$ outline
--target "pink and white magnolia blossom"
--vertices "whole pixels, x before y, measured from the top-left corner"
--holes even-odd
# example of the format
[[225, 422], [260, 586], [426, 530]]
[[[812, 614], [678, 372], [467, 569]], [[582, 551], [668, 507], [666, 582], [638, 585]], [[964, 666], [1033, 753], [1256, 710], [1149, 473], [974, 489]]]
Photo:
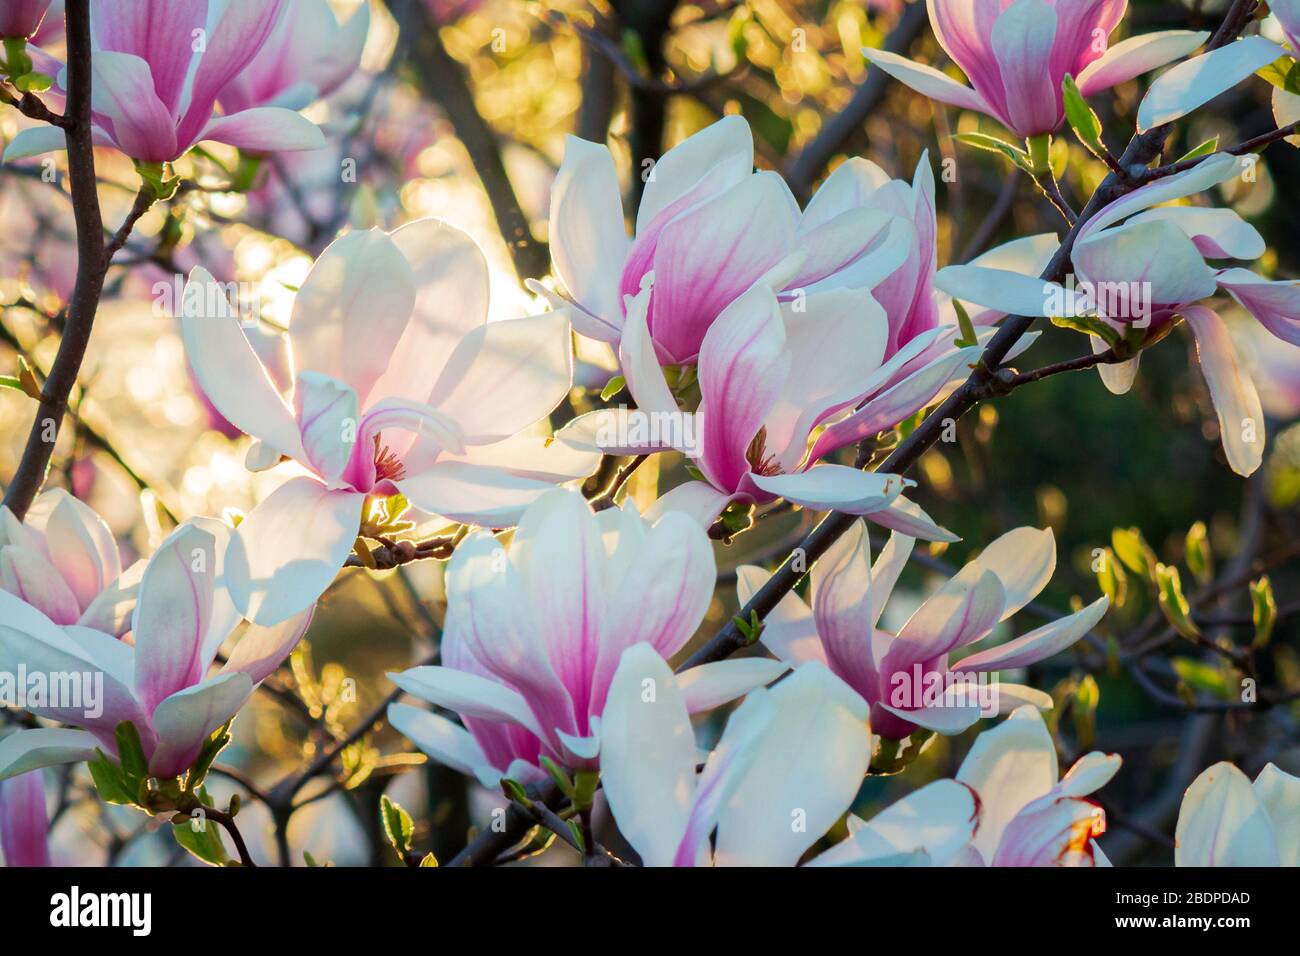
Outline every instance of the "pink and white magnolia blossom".
[[6, 867], [47, 867], [51, 865], [48, 837], [49, 821], [46, 805], [44, 770], [37, 770], [0, 781], [0, 859]]
[[39, 29], [51, 5], [51, 0], [3, 0], [0, 4], [0, 39], [26, 39], [32, 37]]
[[484, 5], [484, 0], [422, 0], [437, 25], [448, 25], [463, 17], [480, 9]]
[[218, 100], [224, 113], [236, 113], [257, 107], [268, 106], [297, 110], [334, 91], [357, 71], [371, 22], [368, 2], [363, 2], [344, 24], [340, 24], [328, 0], [286, 0], [286, 11], [253, 60], [222, 89]]
[[[983, 688], [975, 686], [978, 676], [1030, 665], [1069, 648], [1097, 624], [1109, 605], [1104, 596], [1086, 608], [1005, 643], [972, 653], [950, 664], [948, 655], [988, 637], [996, 625], [1026, 606], [1049, 582], [1057, 559], [1052, 531], [1021, 527], [998, 538], [926, 600], [894, 635], [878, 627], [881, 616], [911, 553], [914, 539], [894, 533], [873, 566], [865, 524], [857, 521], [811, 569], [812, 609], [797, 595], [789, 593], [765, 620], [761, 643], [791, 666], [808, 661], [822, 661], [870, 707], [872, 729], [881, 737], [898, 741], [920, 727], [948, 735], [963, 732], [994, 706], [1002, 713], [1025, 702], [1050, 708], [1051, 697], [1029, 687], [997, 682]], [[738, 574], [738, 596], [743, 606], [765, 582], [770, 573], [753, 566], [742, 566]]]
[[49, 489], [38, 496], [29, 510], [25, 522], [19, 522], [8, 507], [0, 505], [0, 588], [37, 609], [56, 625], [85, 627], [120, 636], [127, 628], [145, 562], [138, 562], [123, 573], [119, 551], [110, 529], [94, 510], [62, 489]]
[[[1224, 451], [1233, 470], [1245, 476], [1254, 472], [1263, 460], [1265, 423], [1257, 391], [1244, 370], [1225, 325], [1216, 312], [1198, 303], [1221, 290], [1230, 294], [1272, 334], [1292, 344], [1300, 344], [1300, 281], [1271, 281], [1243, 268], [1215, 269], [1205, 259], [1256, 259], [1266, 251], [1259, 233], [1231, 209], [1160, 205], [1186, 198], [1234, 177], [1242, 169], [1238, 157], [1220, 154], [1191, 169], [1148, 184], [1103, 208], [1079, 230], [1072, 253], [1077, 289], [1069, 290], [1025, 274], [984, 266], [954, 266], [940, 271], [936, 284], [952, 295], [1012, 314], [1037, 316], [1095, 314], [1123, 336], [1145, 329], [1142, 341], [1153, 340], [1181, 315], [1196, 338], [1200, 365], [1216, 409]], [[1141, 355], [1119, 364], [1100, 367], [1107, 388], [1121, 394], [1131, 387]], [[1100, 352], [1106, 345], [1094, 336], [1093, 347]]]
[[927, 0], [931, 25], [941, 46], [966, 75], [971, 85], [965, 86], [938, 70], [885, 50], [868, 48], [862, 52], [872, 63], [923, 95], [960, 108], [977, 111], [993, 118], [1024, 139], [1055, 132], [1064, 122], [1062, 83], [1067, 74], [1074, 77], [1083, 96], [1099, 93], [1190, 54], [1210, 36], [1206, 32], [1166, 31], [1132, 37], [1110, 47], [1107, 39], [1122, 20], [1128, 0]]
[[804, 214], [780, 174], [754, 170], [752, 131], [742, 117], [728, 116], [671, 148], [650, 169], [637, 215], [634, 239], [627, 238], [615, 162], [606, 146], [568, 137], [563, 163], [551, 190], [550, 239], [554, 269], [565, 290], [556, 302], [574, 304], [574, 327], [579, 333], [617, 346], [624, 338], [628, 298], [653, 285], [645, 319], [655, 356], [664, 364], [694, 363], [712, 322], [738, 297], [759, 281], [790, 295], [811, 289], [851, 267], [858, 287], [873, 288], [905, 262], [912, 234], [905, 218], [865, 202], [845, 187], [850, 172], [837, 179], [829, 197], [815, 198]]
[[949, 862], [957, 865], [1034, 867], [1053, 866], [1110, 866], [1094, 839], [1105, 831], [1105, 812], [1088, 797], [1113, 777], [1122, 764], [1120, 756], [1093, 751], [1083, 756], [1061, 778], [1055, 744], [1038, 710], [1026, 705], [1015, 710], [1002, 724], [979, 735], [954, 778], [975, 792], [980, 809], [978, 825], [970, 844]]
[[1300, 867], [1300, 778], [1284, 772], [1271, 763], [1267, 764], [1253, 782], [1233, 764], [1221, 761], [1201, 773], [1185, 792], [1175, 831], [1175, 865], [1206, 867], [1267, 866]]
[[[494, 787], [504, 775], [531, 781], [544, 775], [537, 765], [541, 755], [573, 769], [597, 767], [602, 749], [601, 717], [612, 678], [625, 648], [646, 641], [662, 659], [678, 653], [698, 628], [711, 601], [716, 571], [711, 545], [701, 528], [684, 516], [670, 513], [651, 525], [629, 504], [595, 513], [578, 493], [556, 488], [525, 511], [508, 549], [482, 531], [460, 543], [447, 569], [447, 618], [443, 636], [444, 664], [414, 668], [390, 677], [403, 691], [460, 714], [467, 729], [415, 707], [397, 703], [389, 709], [389, 721], [429, 755]], [[766, 659], [739, 659], [696, 667], [683, 676], [690, 711], [709, 710], [781, 675], [786, 665]]]
[[316, 262], [295, 297], [289, 329], [294, 377], [289, 394], [281, 394], [258, 357], [222, 287], [202, 269], [194, 269], [183, 295], [183, 335], [195, 376], [210, 401], [227, 420], [257, 440], [248, 453], [251, 469], [270, 467], [288, 457], [304, 469], [261, 502], [239, 525], [230, 556], [230, 591], [241, 610], [257, 623], [274, 624], [310, 606], [327, 589], [354, 545], [369, 498], [402, 494], [414, 507], [456, 522], [493, 527], [511, 527], [525, 508], [557, 483], [590, 475], [599, 456], [525, 432], [564, 399], [571, 382], [570, 331], [565, 313], [488, 323], [489, 279], [483, 253], [468, 235], [439, 220], [425, 219], [387, 234], [379, 230], [350, 232], [332, 243]]
[[[647, 866], [791, 866], [844, 815], [856, 797], [876, 744], [862, 700], [818, 661], [805, 663], [771, 689], [754, 689], [728, 719], [727, 727], [700, 772], [688, 704], [691, 692], [686, 675], [676, 677], [650, 645], [638, 644], [625, 651], [610, 687], [602, 719], [603, 745], [601, 773], [604, 793], [619, 829]], [[970, 840], [979, 811], [971, 790], [952, 781], [937, 781], [890, 807], [867, 823], [857, 820], [857, 837], [817, 857], [810, 865], [880, 865], [915, 864], [952, 854]], [[708, 841], [716, 828], [716, 850]]]
[[[230, 0], [114, 0], [112, 4], [92, 3], [93, 129], [96, 145], [114, 147], [137, 161], [148, 163], [172, 162], [201, 141], [215, 141], [258, 152], [321, 148], [325, 141], [319, 127], [291, 109], [269, 106], [218, 113], [216, 104], [225, 90], [253, 62], [286, 11], [286, 0], [241, 3]], [[66, 148], [62, 128], [42, 125], [21, 131], [5, 150], [4, 159], [10, 161]], [[67, 90], [66, 68], [59, 72], [56, 93]], [[45, 62], [37, 62], [38, 69], [50, 69]]]
[[[6, 591], [0, 594], [0, 672], [46, 676], [47, 692], [43, 704], [29, 697], [26, 709], [37, 716], [81, 728], [24, 729], [0, 740], [0, 780], [43, 767], [94, 759], [97, 748], [117, 756], [116, 727], [129, 720], [138, 731], [151, 775], [172, 778], [188, 769], [211, 734], [234, 716], [259, 682], [278, 667], [302, 637], [311, 617], [309, 610], [273, 627], [247, 626], [217, 672], [208, 676], [218, 650], [243, 622], [227, 592], [225, 554], [233, 529], [221, 522], [200, 517], [180, 526], [165, 540], [144, 568], [130, 622], [129, 641], [84, 625], [59, 626], [35, 606]], [[68, 696], [69, 678], [81, 692]]]
[[[698, 356], [699, 408], [693, 415], [680, 412], [651, 344], [646, 318], [649, 289], [630, 300], [622, 350], [623, 370], [637, 410], [609, 409], [583, 415], [560, 433], [577, 443], [586, 442], [612, 453], [641, 453], [672, 448], [686, 453], [705, 479], [676, 487], [656, 503], [654, 514], [683, 510], [709, 525], [732, 501], [763, 504], [782, 498], [805, 507], [869, 515], [877, 523], [933, 540], [957, 540], [899, 494], [911, 483], [893, 475], [873, 473], [843, 465], [817, 462], [832, 452], [891, 428], [932, 401], [957, 373], [978, 359], [979, 348], [950, 349], [917, 369], [917, 361], [954, 332], [951, 327], [934, 328], [917, 336], [884, 362], [890, 331], [881, 307], [865, 289], [831, 289], [783, 304], [770, 288], [758, 283], [729, 305], [708, 329]], [[636, 423], [645, 418], [683, 424], [639, 437]]]

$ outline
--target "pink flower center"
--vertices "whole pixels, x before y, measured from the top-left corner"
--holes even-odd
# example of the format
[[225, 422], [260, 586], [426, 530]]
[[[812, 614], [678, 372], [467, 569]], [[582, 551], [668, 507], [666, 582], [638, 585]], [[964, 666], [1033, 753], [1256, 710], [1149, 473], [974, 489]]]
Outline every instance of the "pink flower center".
[[374, 435], [374, 455], [375, 477], [376, 483], [386, 480], [397, 481], [405, 477], [405, 466], [398, 456], [386, 445], [382, 445], [382, 432]]
[[764, 476], [781, 475], [783, 471], [775, 455], [771, 455], [766, 452], [766, 429], [764, 425], [759, 431], [751, 442], [746, 452], [746, 459], [750, 466], [753, 473]]

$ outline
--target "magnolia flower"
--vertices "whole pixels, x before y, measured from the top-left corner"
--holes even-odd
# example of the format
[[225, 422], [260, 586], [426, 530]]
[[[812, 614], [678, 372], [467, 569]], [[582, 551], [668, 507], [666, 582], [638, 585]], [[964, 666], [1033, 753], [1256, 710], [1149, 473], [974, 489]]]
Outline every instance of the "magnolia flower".
[[1191, 53], [1208, 38], [1207, 32], [1167, 31], [1132, 37], [1109, 48], [1107, 39], [1122, 19], [1128, 0], [927, 0], [931, 25], [941, 46], [966, 75], [972, 85], [967, 87], [934, 68], [881, 49], [864, 49], [863, 54], [880, 68], [918, 92], [940, 102], [987, 114], [1024, 139], [1055, 132], [1064, 120], [1062, 83], [1066, 75], [1073, 75], [1084, 97], [1103, 91]]
[[22, 730], [0, 741], [0, 780], [42, 767], [94, 759], [97, 748], [117, 756], [115, 730], [122, 721], [131, 721], [139, 735], [151, 775], [170, 778], [187, 771], [210, 735], [234, 716], [259, 682], [276, 669], [300, 639], [310, 619], [310, 611], [274, 627], [248, 626], [215, 676], [206, 676], [218, 650], [242, 621], [226, 592], [224, 558], [232, 529], [213, 519], [197, 519], [180, 526], [166, 539], [144, 569], [130, 623], [131, 644], [87, 626], [60, 627], [37, 608], [8, 592], [0, 593], [0, 672], [44, 676], [47, 687], [42, 702], [29, 695], [26, 709], [37, 716], [73, 725], [82, 729], [47, 728]]
[[1118, 755], [1091, 752], [1080, 758], [1059, 781], [1058, 759], [1052, 738], [1036, 708], [1025, 706], [1016, 709], [1002, 724], [978, 736], [955, 778], [975, 792], [980, 809], [978, 826], [970, 844], [949, 862], [961, 865], [1016, 866], [1110, 866], [1109, 862], [1094, 841], [1105, 829], [1105, 811], [1086, 797], [1108, 783], [1123, 762]]
[[51, 0], [6, 0], [0, 6], [0, 39], [25, 39], [33, 36], [37, 31], [51, 5]]
[[[1269, 281], [1243, 268], [1214, 269], [1205, 259], [1255, 259], [1266, 251], [1259, 233], [1230, 209], [1159, 206], [1215, 186], [1238, 174], [1240, 159], [1221, 154], [1181, 173], [1148, 184], [1103, 208], [1078, 231], [1072, 255], [1078, 289], [1072, 291], [1030, 276], [982, 266], [956, 266], [941, 270], [936, 281], [946, 292], [1013, 314], [1038, 316], [1095, 314], [1125, 338], [1146, 329], [1138, 344], [1157, 341], [1179, 315], [1186, 320], [1197, 342], [1199, 361], [1217, 411], [1224, 450], [1232, 469], [1247, 476], [1260, 466], [1264, 449], [1264, 418], [1255, 387], [1243, 370], [1224, 324], [1215, 311], [1198, 303], [1221, 289], [1232, 295], [1272, 334], [1292, 344], [1300, 344], [1300, 281]], [[1111, 390], [1121, 394], [1132, 385], [1140, 355], [1125, 362], [1101, 367], [1103, 381]], [[1106, 345], [1094, 336], [1094, 348], [1100, 352]]]
[[39, 495], [27, 513], [26, 523], [19, 522], [7, 506], [0, 506], [0, 589], [29, 604], [56, 625], [88, 627], [117, 636], [125, 632], [144, 565], [141, 561], [123, 573], [117, 545], [109, 528], [94, 510], [61, 489], [50, 489]]
[[[647, 865], [793, 866], [816, 840], [840, 819], [856, 797], [876, 742], [866, 722], [866, 707], [856, 695], [821, 663], [807, 662], [770, 690], [755, 689], [729, 718], [725, 731], [697, 778], [697, 757], [688, 708], [689, 688], [647, 644], [626, 649], [610, 688], [602, 720], [603, 744], [601, 775], [606, 799], [619, 828]], [[932, 783], [881, 812], [868, 823], [850, 816], [854, 837], [817, 857], [809, 865], [875, 865], [920, 864], [954, 854], [970, 840], [979, 812], [971, 789], [949, 780]], [[707, 840], [716, 827], [718, 836], [715, 854]]]
[[51, 863], [48, 841], [49, 822], [46, 807], [44, 771], [37, 770], [0, 781], [0, 855], [6, 867], [49, 867]]
[[567, 296], [558, 302], [574, 304], [574, 328], [584, 335], [616, 345], [623, 339], [628, 299], [653, 284], [645, 318], [655, 355], [665, 364], [694, 363], [711, 324], [731, 303], [758, 281], [795, 296], [852, 265], [860, 288], [872, 288], [897, 269], [906, 256], [911, 237], [909, 223], [842, 190], [849, 173], [836, 182], [833, 199], [815, 199], [803, 215], [782, 176], [770, 171], [754, 172], [752, 134], [744, 118], [728, 116], [669, 150], [649, 171], [636, 220], [635, 239], [627, 238], [614, 160], [606, 147], [569, 136], [564, 159], [552, 189], [550, 224], [553, 265]]
[[[258, 152], [321, 148], [325, 140], [319, 128], [298, 113], [279, 107], [262, 107], [218, 114], [215, 107], [224, 90], [250, 65], [278, 24], [286, 0], [253, 3], [216, 0], [115, 0], [110, 4], [92, 4], [93, 119], [95, 144], [111, 146], [142, 163], [161, 163], [176, 160], [200, 141], [211, 140]], [[63, 129], [48, 125], [21, 131], [5, 150], [6, 162], [65, 148]], [[60, 92], [67, 89], [66, 67], [56, 80]]]
[[1271, 763], [1267, 764], [1252, 784], [1247, 776], [1230, 762], [1219, 762], [1201, 773], [1186, 791], [1180, 810], [1175, 832], [1175, 866], [1225, 867], [1244, 866], [1300, 866], [1300, 778], [1283, 772]]
[[289, 333], [294, 373], [290, 394], [281, 394], [248, 340], [221, 286], [201, 268], [193, 270], [182, 303], [184, 341], [196, 379], [211, 402], [227, 420], [258, 440], [249, 451], [250, 468], [270, 467], [286, 456], [307, 470], [278, 488], [240, 523], [230, 554], [230, 590], [239, 609], [257, 623], [274, 624], [310, 606], [330, 584], [356, 540], [368, 499], [402, 494], [414, 507], [459, 522], [497, 527], [512, 526], [524, 508], [555, 484], [591, 474], [598, 457], [522, 432], [549, 414], [566, 394], [571, 382], [570, 330], [564, 313], [488, 323], [488, 271], [482, 253], [470, 237], [442, 221], [415, 221], [388, 235], [378, 230], [351, 232], [332, 243], [316, 262], [294, 300]]
[[[572, 768], [596, 767], [601, 747], [601, 716], [610, 684], [624, 648], [645, 641], [664, 659], [678, 652], [697, 629], [710, 602], [716, 573], [710, 541], [699, 527], [682, 515], [668, 514], [651, 526], [629, 505], [595, 513], [579, 494], [556, 488], [526, 510], [507, 550], [486, 532], [472, 535], [459, 544], [447, 571], [447, 618], [443, 637], [446, 659], [442, 666], [421, 666], [389, 677], [404, 691], [458, 713], [466, 723], [466, 731], [435, 715], [398, 703], [389, 710], [390, 722], [434, 758], [494, 786], [502, 776], [536, 779], [539, 754]], [[722, 661], [692, 670], [684, 678], [691, 711], [706, 710], [776, 678], [786, 667], [770, 660]]]
[[[689, 715], [691, 691], [649, 644], [637, 644], [624, 653], [611, 683], [601, 722], [603, 743], [601, 773], [604, 793], [620, 831], [648, 866], [740, 865], [793, 866], [812, 843], [839, 820], [854, 798], [869, 764], [874, 741], [866, 722], [866, 710], [842, 682], [818, 664], [805, 665], [770, 690], [754, 690], [729, 718], [722, 737], [697, 777], [697, 751]], [[708, 841], [715, 828], [718, 833], [716, 853]]]
[[235, 113], [261, 106], [273, 106], [297, 110], [332, 92], [357, 71], [371, 21], [368, 3], [362, 3], [345, 24], [340, 24], [327, 0], [286, 0], [287, 10], [253, 60], [221, 90], [219, 100], [223, 112]]
[[[1036, 663], [1069, 647], [1098, 623], [1109, 603], [1104, 596], [1086, 608], [1006, 643], [975, 652], [949, 665], [949, 654], [986, 638], [996, 625], [1027, 605], [1050, 580], [1057, 559], [1054, 538], [1049, 529], [1019, 528], [997, 539], [922, 604], [895, 635], [879, 629], [878, 623], [914, 545], [913, 538], [894, 533], [873, 566], [865, 526], [857, 521], [812, 568], [812, 608], [790, 593], [766, 619], [760, 641], [781, 659], [792, 664], [820, 660], [851, 687], [870, 708], [872, 729], [886, 739], [904, 739], [919, 727], [947, 734], [960, 733], [981, 718], [1027, 702], [1050, 708], [1051, 697], [1028, 687], [997, 682], [980, 686], [981, 675]], [[770, 576], [758, 567], [739, 568], [738, 595], [743, 606]]]
[[[586, 441], [609, 452], [633, 454], [675, 448], [690, 456], [705, 480], [678, 486], [656, 503], [655, 513], [683, 510], [709, 525], [731, 501], [763, 504], [781, 498], [809, 508], [866, 514], [878, 523], [934, 540], [955, 540], [899, 494], [911, 482], [838, 464], [816, 464], [823, 456], [892, 427], [932, 401], [956, 373], [978, 358], [979, 348], [950, 349], [917, 370], [915, 364], [927, 350], [951, 336], [952, 328], [933, 329], [918, 336], [883, 363], [890, 331], [881, 307], [866, 290], [834, 289], [810, 295], [802, 302], [780, 303], [771, 289], [759, 283], [730, 304], [709, 328], [699, 353], [700, 405], [694, 416], [681, 413], [653, 351], [646, 322], [647, 291], [631, 301], [622, 349], [623, 369], [638, 410], [603, 410], [580, 417], [561, 433], [575, 442]], [[635, 425], [646, 417], [658, 421], [680, 421], [689, 427], [659, 429], [659, 435], [637, 436]], [[826, 427], [812, 440], [815, 428]]]

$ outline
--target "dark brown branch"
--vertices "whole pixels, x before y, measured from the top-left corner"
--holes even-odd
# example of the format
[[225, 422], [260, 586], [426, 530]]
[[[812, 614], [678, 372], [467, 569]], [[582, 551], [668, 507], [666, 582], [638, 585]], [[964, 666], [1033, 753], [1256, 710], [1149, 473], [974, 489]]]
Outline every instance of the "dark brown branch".
[[[847, 105], [840, 113], [826, 121], [818, 134], [807, 144], [789, 167], [786, 178], [792, 190], [802, 199], [807, 199], [814, 183], [830, 161], [862, 126], [868, 116], [879, 104], [888, 88], [890, 77], [883, 69], [872, 68]], [[904, 55], [927, 23], [927, 12], [925, 3], [916, 2], [909, 5], [897, 24], [886, 39], [883, 50]]]
[[443, 43], [437, 26], [431, 20], [422, 2], [407, 4], [412, 37], [409, 59], [424, 93], [441, 106], [470, 156], [491, 204], [501, 233], [521, 279], [543, 277], [550, 270], [548, 247], [533, 236], [527, 218], [506, 170], [496, 133], [479, 112], [463, 68], [450, 54]]
[[102, 220], [98, 201], [91, 124], [91, 48], [88, 0], [68, 0], [66, 7], [66, 26], [68, 53], [68, 92], [64, 127], [68, 154], [70, 188], [77, 236], [78, 264], [73, 293], [68, 303], [67, 320], [53, 366], [43, 388], [38, 409], [17, 471], [6, 491], [4, 502], [20, 520], [25, 516], [45, 477], [60, 427], [87, 348], [104, 281], [106, 265]]

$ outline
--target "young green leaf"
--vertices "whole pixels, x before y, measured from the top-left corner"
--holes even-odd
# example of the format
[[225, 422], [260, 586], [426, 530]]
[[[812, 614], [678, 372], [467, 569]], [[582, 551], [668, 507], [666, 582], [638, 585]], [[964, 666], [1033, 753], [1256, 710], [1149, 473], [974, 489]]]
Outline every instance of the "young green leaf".
[[1102, 123], [1083, 97], [1073, 77], [1067, 74], [1062, 81], [1062, 87], [1065, 115], [1071, 127], [1083, 145], [1098, 158], [1104, 157], [1108, 151], [1102, 139]]
[[1255, 632], [1252, 645], [1256, 650], [1265, 648], [1271, 640], [1277, 616], [1277, 607], [1269, 577], [1265, 576], [1252, 583], [1249, 587], [1252, 603], [1252, 618]]
[[1032, 175], [1034, 168], [1026, 152], [1010, 143], [993, 136], [974, 132], [955, 134], [954, 138], [963, 143], [978, 149], [1000, 153], [1010, 160], [1019, 168]]
[[414, 829], [413, 820], [406, 811], [384, 794], [380, 800], [381, 816], [386, 836], [400, 858], [405, 859], [405, 854], [410, 850]]

